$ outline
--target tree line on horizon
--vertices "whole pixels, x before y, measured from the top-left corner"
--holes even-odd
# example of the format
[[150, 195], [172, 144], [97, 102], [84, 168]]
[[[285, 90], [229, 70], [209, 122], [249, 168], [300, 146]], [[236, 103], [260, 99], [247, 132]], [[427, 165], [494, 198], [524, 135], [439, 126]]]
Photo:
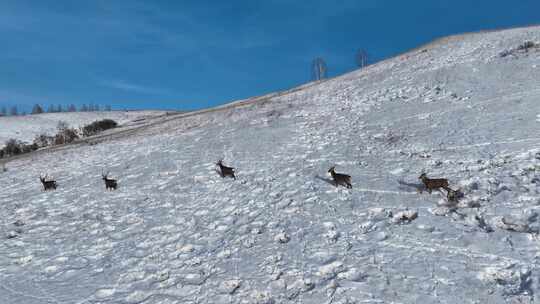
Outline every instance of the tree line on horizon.
[[[30, 114], [52, 113], [69, 112], [86, 112], [109, 111], [113, 111], [110, 105], [103, 106], [103, 111], [100, 105], [94, 104], [84, 104], [80, 105], [78, 109], [74, 104], [66, 105], [63, 106], [60, 104], [57, 105], [51, 104], [46, 109], [39, 104], [35, 104], [32, 108]], [[3, 105], [0, 109], [0, 116], [14, 116], [27, 115], [26, 111], [19, 112], [18, 107], [16, 106], [7, 107]]]

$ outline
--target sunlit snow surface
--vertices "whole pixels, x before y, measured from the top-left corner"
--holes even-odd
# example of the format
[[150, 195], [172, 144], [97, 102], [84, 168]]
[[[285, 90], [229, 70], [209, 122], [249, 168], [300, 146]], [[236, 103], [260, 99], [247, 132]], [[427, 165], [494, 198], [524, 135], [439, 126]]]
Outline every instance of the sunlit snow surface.
[[[503, 57], [498, 55], [529, 40], [540, 43], [540, 27], [451, 37], [401, 56], [322, 83], [245, 106], [176, 119], [149, 127], [127, 137], [16, 160], [6, 165], [8, 171], [0, 174], [0, 303], [40, 304], [45, 303], [540, 303], [539, 226], [540, 203], [540, 48]], [[445, 177], [466, 196], [455, 206], [447, 203], [438, 191], [418, 193], [420, 173], [424, 170], [432, 177]], [[331, 165], [352, 176], [353, 190], [333, 187], [326, 172]], [[219, 159], [236, 168], [237, 180], [220, 178], [213, 164]], [[42, 192], [38, 177], [41, 172], [56, 177], [60, 188], [53, 192]], [[106, 191], [100, 176], [103, 169], [120, 180], [118, 191]], [[409, 223], [399, 220], [408, 212], [417, 212], [418, 217]]]

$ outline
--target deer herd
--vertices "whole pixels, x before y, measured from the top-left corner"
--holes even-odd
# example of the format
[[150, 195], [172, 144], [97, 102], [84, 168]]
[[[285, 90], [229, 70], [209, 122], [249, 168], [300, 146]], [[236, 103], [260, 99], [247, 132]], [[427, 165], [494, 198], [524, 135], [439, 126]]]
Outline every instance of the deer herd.
[[[448, 180], [443, 178], [435, 178], [437, 179], [428, 178], [426, 173], [422, 173], [419, 177], [425, 189], [431, 194], [433, 190], [441, 191], [442, 188], [447, 192], [446, 194], [448, 201], [454, 201], [458, 199], [459, 190], [454, 190], [449, 187]], [[335, 166], [332, 166], [328, 171], [332, 179], [332, 181], [335, 187], [342, 186], [346, 187], [348, 189], [352, 189], [351, 176], [346, 174], [335, 172]], [[216, 170], [222, 178], [230, 177], [236, 180], [235, 172], [235, 168], [224, 165], [222, 158], [214, 164], [220, 169]], [[57, 182], [46, 175], [44, 177], [40, 174], [40, 180], [43, 186], [43, 191], [56, 190], [57, 186]], [[104, 181], [106, 190], [116, 190], [118, 186], [117, 180], [108, 177], [109, 172], [105, 173], [102, 172], [102, 180]], [[418, 189], [421, 194], [423, 189]]]

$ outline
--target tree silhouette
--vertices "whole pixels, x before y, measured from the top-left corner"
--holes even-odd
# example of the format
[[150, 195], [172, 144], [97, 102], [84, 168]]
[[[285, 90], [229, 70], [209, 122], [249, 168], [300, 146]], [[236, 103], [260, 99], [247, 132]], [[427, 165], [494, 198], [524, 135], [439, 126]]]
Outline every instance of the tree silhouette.
[[32, 109], [31, 114], [40, 114], [44, 112], [42, 107], [38, 104], [35, 104]]
[[361, 49], [357, 51], [356, 56], [356, 63], [358, 67], [362, 68], [368, 65], [368, 55], [366, 51], [362, 49]]
[[319, 58], [315, 58], [312, 62], [312, 79], [317, 81], [326, 78], [327, 71], [327, 67], [325, 62], [322, 58], [318, 57]]

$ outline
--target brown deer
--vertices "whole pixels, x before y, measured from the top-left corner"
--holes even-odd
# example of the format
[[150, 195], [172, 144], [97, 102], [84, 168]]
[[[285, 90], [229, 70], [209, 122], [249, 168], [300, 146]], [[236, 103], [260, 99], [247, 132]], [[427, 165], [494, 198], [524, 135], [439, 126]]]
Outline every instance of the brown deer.
[[56, 181], [51, 179], [47, 181], [48, 175], [44, 175], [46, 176], [44, 178], [41, 174], [40, 176], [40, 180], [43, 185], [44, 191], [51, 190], [56, 190], [57, 186]]
[[102, 178], [105, 183], [106, 189], [107, 190], [116, 190], [117, 188], [117, 180], [108, 178], [108, 176], [109, 172], [108, 172], [105, 174], [104, 175], [102, 171]]
[[236, 180], [236, 178], [234, 172], [235, 169], [232, 167], [228, 167], [224, 165], [222, 160], [220, 160], [215, 164], [220, 167], [220, 172], [219, 172], [222, 178], [229, 176]]
[[335, 171], [335, 165], [328, 170], [328, 171], [334, 181], [336, 188], [340, 185], [344, 186], [349, 189], [352, 189], [351, 178], [351, 176], [345, 174], [337, 173]]
[[[441, 188], [446, 190], [448, 195], [451, 191], [453, 195], [456, 192], [449, 188], [449, 184], [447, 179], [440, 178], [438, 179], [431, 179], [427, 177], [426, 173], [422, 173], [419, 177], [419, 178], [422, 182], [429, 193], [431, 194], [433, 190], [437, 189], [441, 189]], [[420, 190], [421, 194], [422, 190]]]

